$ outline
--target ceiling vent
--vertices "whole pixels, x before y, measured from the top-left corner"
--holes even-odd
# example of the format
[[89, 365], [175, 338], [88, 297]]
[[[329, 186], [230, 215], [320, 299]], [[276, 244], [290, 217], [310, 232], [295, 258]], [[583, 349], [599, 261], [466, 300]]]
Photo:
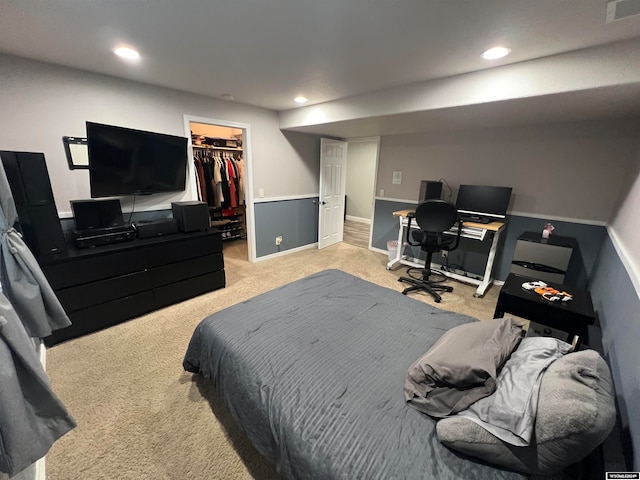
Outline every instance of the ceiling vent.
[[609, 23], [627, 18], [640, 15], [640, 0], [615, 0], [607, 3], [606, 23]]

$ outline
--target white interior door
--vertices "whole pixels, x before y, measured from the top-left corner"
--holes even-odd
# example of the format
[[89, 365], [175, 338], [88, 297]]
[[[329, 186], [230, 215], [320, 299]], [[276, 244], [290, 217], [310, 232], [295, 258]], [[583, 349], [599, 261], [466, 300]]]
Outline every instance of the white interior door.
[[323, 138], [321, 138], [321, 161], [319, 194], [320, 192], [319, 234], [318, 249], [343, 241], [346, 177], [347, 142]]

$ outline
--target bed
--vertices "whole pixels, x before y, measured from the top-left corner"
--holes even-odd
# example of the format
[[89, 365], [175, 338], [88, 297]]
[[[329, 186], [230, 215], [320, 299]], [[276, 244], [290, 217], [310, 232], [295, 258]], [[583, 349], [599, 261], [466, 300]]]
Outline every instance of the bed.
[[488, 465], [447, 448], [437, 440], [435, 420], [407, 405], [403, 396], [403, 387], [408, 367], [450, 328], [477, 320], [467, 316], [438, 309], [338, 270], [326, 270], [286, 285], [211, 315], [200, 323], [193, 334], [184, 359], [184, 368], [213, 382], [236, 422], [259, 452], [272, 463], [283, 478], [354, 479], [515, 479], [527, 476]]

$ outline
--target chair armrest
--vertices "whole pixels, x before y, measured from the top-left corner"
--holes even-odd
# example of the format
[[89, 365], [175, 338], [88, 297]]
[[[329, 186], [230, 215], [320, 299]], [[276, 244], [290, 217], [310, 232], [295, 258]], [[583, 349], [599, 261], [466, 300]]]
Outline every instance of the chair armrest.
[[415, 217], [414, 212], [410, 212], [407, 216], [408, 220], [408, 224], [407, 225], [405, 239], [408, 244], [412, 246], [419, 246], [422, 244], [418, 243], [413, 243], [410, 238], [411, 237], [410, 232], [411, 234], [411, 225], [412, 221]]
[[460, 241], [463, 222], [463, 221], [459, 219], [457, 220], [458, 226], [455, 243], [454, 245], [447, 248], [443, 248], [443, 250], [451, 251], [457, 249]]

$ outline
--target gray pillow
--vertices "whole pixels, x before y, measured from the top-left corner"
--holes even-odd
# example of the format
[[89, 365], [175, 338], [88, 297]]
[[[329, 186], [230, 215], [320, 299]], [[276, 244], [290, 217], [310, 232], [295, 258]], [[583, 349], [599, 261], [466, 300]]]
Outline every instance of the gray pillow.
[[449, 330], [421, 357], [409, 368], [404, 385], [405, 400], [414, 408], [434, 417], [442, 417], [456, 413], [467, 408], [476, 401], [493, 393], [495, 389], [497, 373], [521, 339], [522, 327], [509, 318], [473, 322], [455, 327]]
[[488, 462], [530, 474], [549, 474], [558, 472], [585, 457], [604, 441], [614, 426], [616, 415], [613, 384], [608, 366], [598, 353], [591, 349], [565, 355], [551, 364], [542, 378], [534, 434], [529, 446], [521, 447], [514, 446], [500, 440], [472, 421], [459, 417], [442, 419], [437, 424], [437, 435], [442, 443], [453, 449]]

